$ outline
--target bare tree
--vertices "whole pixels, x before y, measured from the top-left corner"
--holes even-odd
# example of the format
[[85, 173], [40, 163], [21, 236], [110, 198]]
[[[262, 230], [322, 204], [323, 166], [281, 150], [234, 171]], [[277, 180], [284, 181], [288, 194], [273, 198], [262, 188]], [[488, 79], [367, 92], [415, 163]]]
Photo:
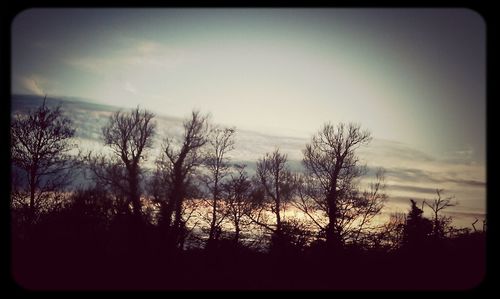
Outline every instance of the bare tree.
[[186, 241], [195, 237], [193, 233], [194, 229], [199, 226], [201, 216], [200, 209], [201, 202], [189, 196], [187, 196], [186, 200], [183, 201], [181, 214], [182, 214], [180, 227], [179, 240], [179, 249], [184, 249]]
[[[361, 203], [358, 196], [355, 179], [363, 174], [363, 168], [358, 165], [359, 160], [355, 153], [356, 149], [365, 144], [369, 143], [371, 139], [369, 131], [362, 130], [358, 124], [346, 124], [341, 123], [335, 127], [328, 122], [312, 139], [303, 152], [304, 156], [303, 163], [306, 169], [306, 176], [311, 177], [305, 181], [309, 185], [302, 194], [306, 196], [302, 200], [302, 210], [314, 220], [314, 211], [321, 211], [328, 220], [326, 227], [321, 227], [325, 232], [328, 246], [333, 247], [341, 245], [347, 228], [359, 214], [352, 209], [358, 207]], [[313, 220], [319, 225], [319, 221]]]
[[446, 223], [451, 222], [444, 216], [439, 216], [439, 212], [446, 208], [456, 206], [458, 203], [451, 203], [455, 196], [450, 196], [443, 199], [441, 196], [443, 192], [443, 189], [436, 189], [437, 198], [433, 200], [431, 204], [425, 201], [423, 203], [431, 209], [433, 213], [433, 236], [437, 238], [441, 238], [444, 236]]
[[248, 225], [249, 223], [244, 222], [245, 215], [246, 217], [254, 207], [254, 203], [250, 199], [252, 188], [252, 184], [245, 170], [246, 165], [235, 165], [236, 173], [231, 174], [230, 179], [223, 184], [223, 189], [226, 196], [227, 205], [226, 209], [226, 213], [233, 225], [235, 230], [234, 239], [235, 244], [238, 244], [240, 237], [243, 224], [244, 225]]
[[[17, 204], [25, 207], [28, 213], [27, 219], [29, 223], [33, 223], [43, 205], [54, 199], [54, 193], [68, 183], [69, 174], [67, 170], [75, 164], [69, 152], [76, 147], [70, 142], [75, 133], [72, 122], [68, 117], [64, 116], [60, 106], [53, 108], [46, 106], [46, 96], [42, 105], [35, 110], [26, 114], [15, 114], [11, 123], [11, 155], [13, 172], [19, 171], [23, 174], [14, 176], [12, 194], [13, 205]], [[21, 181], [24, 176], [25, 182]]]
[[211, 196], [209, 204], [211, 206], [210, 225], [209, 236], [207, 242], [207, 246], [216, 239], [216, 233], [224, 219], [223, 215], [218, 220], [218, 215], [221, 214], [222, 208], [219, 203], [221, 195], [223, 179], [229, 174], [230, 167], [227, 153], [234, 149], [234, 138], [235, 128], [226, 128], [222, 129], [218, 127], [213, 127], [210, 132], [208, 138], [207, 150], [205, 154], [204, 163], [203, 163], [208, 171], [208, 174], [204, 175], [202, 179], [206, 185]]
[[389, 214], [389, 220], [385, 223], [383, 225], [380, 230], [376, 235], [378, 242], [388, 250], [396, 250], [402, 244], [403, 236], [403, 231], [405, 226], [406, 220], [406, 214], [403, 212], [397, 212]]
[[165, 179], [168, 181], [166, 193], [166, 198], [162, 202], [160, 214], [160, 220], [161, 226], [165, 228], [168, 233], [171, 245], [178, 245], [181, 234], [182, 226], [182, 212], [183, 202], [187, 194], [187, 189], [192, 178], [193, 173], [196, 167], [200, 166], [203, 161], [203, 157], [200, 152], [200, 148], [204, 146], [207, 142], [208, 126], [208, 115], [203, 115], [198, 111], [193, 111], [190, 118], [183, 123], [184, 132], [181, 140], [176, 140], [172, 138], [166, 138], [163, 146], [162, 154], [156, 164], [165, 175]]
[[[256, 179], [263, 191], [264, 200], [262, 202], [262, 208], [257, 215], [251, 216], [252, 220], [257, 224], [264, 227], [279, 236], [282, 232], [283, 212], [286, 208], [286, 203], [292, 200], [295, 181], [294, 177], [286, 165], [287, 159], [287, 155], [279, 152], [278, 148], [274, 152], [265, 154], [265, 156], [257, 161]], [[275, 220], [275, 224], [271, 224], [265, 220], [266, 217], [261, 213], [265, 210], [269, 210], [274, 214]]]
[[[376, 171], [376, 180], [370, 184], [369, 190], [364, 190], [360, 197], [356, 198], [354, 209], [352, 209], [355, 221], [354, 225], [351, 225], [353, 234], [352, 235], [352, 241], [356, 244], [359, 240], [361, 235], [367, 232], [371, 232], [378, 227], [371, 226], [374, 219], [377, 215], [379, 215], [384, 206], [387, 196], [384, 192], [385, 186], [384, 180], [385, 178], [385, 171], [381, 168]], [[346, 230], [347, 226], [343, 229]]]
[[126, 168], [124, 166], [119, 157], [106, 157], [105, 155], [99, 154], [93, 155], [91, 151], [83, 158], [91, 172], [95, 186], [101, 188], [113, 198], [113, 213], [116, 215], [130, 215], [131, 213], [129, 206], [130, 202], [127, 184], [128, 184], [128, 180]]
[[115, 155], [120, 159], [121, 163], [124, 167], [126, 178], [126, 187], [122, 186], [128, 195], [128, 201], [132, 204], [134, 217], [141, 218], [141, 203], [140, 198], [141, 194], [140, 185], [140, 180], [141, 170], [140, 165], [141, 161], [145, 159], [145, 151], [152, 146], [153, 137], [155, 130], [156, 124], [152, 121], [154, 114], [150, 112], [137, 108], [127, 113], [118, 111], [111, 115], [108, 124], [103, 127], [102, 131], [104, 139], [105, 145], [109, 146]]
[[[165, 217], [165, 213], [169, 207], [169, 199], [173, 191], [171, 166], [164, 153], [156, 160], [156, 168], [146, 185], [147, 194], [153, 208], [154, 220], [165, 233], [169, 232], [169, 226], [173, 223], [169, 223]], [[182, 249], [187, 238], [197, 239], [197, 236], [192, 236], [192, 232], [198, 225], [202, 216], [201, 209], [203, 202], [199, 199], [203, 197], [203, 192], [199, 187], [198, 174], [195, 173], [193, 167], [192, 171], [185, 180], [184, 193], [184, 198], [182, 202], [181, 208], [177, 239], [179, 247]]]
[[[385, 187], [384, 180], [384, 171], [380, 168], [376, 174], [376, 178], [374, 182], [370, 183], [369, 189], [362, 192], [358, 191], [358, 187], [353, 183], [346, 189], [344, 197], [338, 200], [337, 207], [339, 212], [336, 226], [340, 242], [362, 243], [371, 242], [372, 234], [381, 227], [376, 225], [374, 220], [376, 216], [380, 214], [386, 200], [387, 196], [384, 192]], [[328, 226], [328, 204], [325, 199], [324, 193], [321, 187], [313, 177], [306, 175], [299, 176], [297, 187], [297, 198], [293, 204], [307, 216], [311, 223], [318, 228], [320, 236], [325, 237]]]

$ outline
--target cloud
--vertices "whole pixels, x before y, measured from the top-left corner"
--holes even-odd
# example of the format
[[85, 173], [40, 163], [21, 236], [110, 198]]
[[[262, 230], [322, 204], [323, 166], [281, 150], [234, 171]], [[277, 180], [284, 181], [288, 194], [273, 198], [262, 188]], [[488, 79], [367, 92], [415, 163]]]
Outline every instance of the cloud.
[[388, 202], [390, 203], [407, 204], [409, 208], [410, 206], [410, 199], [416, 200], [417, 204], [421, 204], [424, 200], [428, 200], [428, 198], [415, 196], [390, 196]]
[[44, 90], [43, 89], [40, 85], [40, 79], [36, 77], [32, 76], [33, 77], [25, 77], [21, 78], [21, 83], [24, 89], [30, 93], [41, 96], [45, 94]]
[[[477, 211], [478, 212], [470, 211], [449, 211], [445, 210], [442, 212], [451, 216], [464, 217], [476, 218], [481, 219], [485, 217], [485, 214], [486, 213]], [[479, 224], [475, 226], [477, 227], [483, 223]]]
[[143, 54], [149, 54], [157, 52], [162, 49], [162, 45], [160, 43], [146, 40], [147, 41], [142, 41], [136, 42], [136, 47], [135, 47], [137, 51]]
[[81, 70], [98, 74], [102, 74], [104, 70], [104, 68], [109, 62], [105, 61], [107, 60], [103, 58], [93, 57], [71, 57], [73, 58], [65, 59], [64, 62], [68, 65], [74, 67]]
[[[486, 174], [485, 165], [472, 162], [471, 151], [458, 149], [455, 151], [451, 151], [440, 157], [433, 156], [403, 143], [386, 140], [374, 139], [372, 143], [358, 152], [368, 167], [368, 175], [363, 179], [363, 183], [372, 181], [377, 167], [383, 167], [386, 172], [386, 187], [385, 191], [389, 198], [387, 206], [390, 211], [398, 207], [405, 211], [409, 208], [409, 199], [411, 198], [420, 203], [424, 200], [430, 200], [436, 197], [435, 188], [444, 189], [447, 195], [454, 195], [462, 211], [473, 211], [480, 213], [485, 210], [486, 194]], [[460, 221], [466, 224], [468, 215], [464, 214], [456, 214], [457, 225]]]
[[406, 144], [399, 142], [384, 139], [374, 138], [368, 146], [359, 149], [360, 154], [365, 155], [370, 158], [375, 156], [379, 156], [387, 158], [402, 159], [408, 161], [431, 162], [436, 161], [436, 158], [424, 152], [414, 148]]
[[476, 187], [481, 188], [486, 187], [486, 182], [474, 180], [463, 180], [457, 179], [459, 180], [450, 179], [449, 182], [452, 182], [459, 185], [464, 185], [472, 187]]
[[436, 184], [451, 183], [458, 185], [464, 185], [470, 187], [475, 187], [482, 188], [486, 186], [486, 182], [478, 180], [470, 179], [466, 179], [454, 178], [457, 174], [452, 171], [435, 172], [427, 171], [422, 169], [408, 168], [390, 168], [386, 170], [386, 175], [398, 181], [410, 181], [416, 183], [432, 183]]
[[115, 47], [110, 53], [96, 53], [92, 55], [84, 56], [71, 56], [63, 59], [63, 63], [82, 70], [98, 74], [105, 74], [112, 78], [112, 74], [128, 72], [136, 73], [138, 69], [154, 69], [167, 70], [172, 69], [183, 63], [187, 57], [185, 51], [171, 47], [161, 43], [145, 40], [127, 38], [120, 41], [119, 46]]
[[386, 186], [387, 189], [392, 190], [407, 191], [419, 193], [433, 194], [436, 192], [436, 188], [420, 187], [412, 185], [396, 185], [392, 184]]
[[473, 164], [475, 154], [475, 150], [474, 149], [471, 145], [468, 145], [464, 148], [455, 150], [447, 153], [445, 158], [444, 159], [446, 162], [453, 163], [469, 164]]
[[432, 177], [429, 173], [421, 169], [403, 168], [399, 168], [390, 168], [386, 169], [386, 176], [393, 178], [399, 181], [425, 182], [431, 182], [435, 183], [438, 181]]
[[52, 96], [60, 94], [61, 87], [60, 81], [44, 76], [37, 74], [30, 74], [22, 76], [16, 76], [14, 77], [16, 88], [20, 88], [22, 93], [26, 93], [35, 95], [40, 96], [48, 95]]
[[125, 84], [124, 89], [128, 92], [135, 94], [138, 94], [137, 88], [131, 84], [131, 83], [127, 81]]

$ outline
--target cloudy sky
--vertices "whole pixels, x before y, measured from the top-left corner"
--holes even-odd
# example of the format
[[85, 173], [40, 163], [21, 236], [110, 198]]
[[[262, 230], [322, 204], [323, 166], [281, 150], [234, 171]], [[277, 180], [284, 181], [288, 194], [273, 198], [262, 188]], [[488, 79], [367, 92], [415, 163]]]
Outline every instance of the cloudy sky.
[[[484, 212], [485, 192], [485, 26], [481, 17], [473, 11], [463, 9], [78, 9], [30, 9], [19, 14], [12, 24], [12, 93], [20, 94], [82, 97], [95, 102], [125, 107], [140, 106], [166, 116], [185, 116], [194, 108], [209, 112], [217, 122], [272, 135], [281, 135], [306, 140], [326, 122], [353, 121], [370, 130], [376, 141], [362, 152], [370, 166], [391, 166], [393, 186], [400, 180], [416, 194], [432, 196], [432, 189], [439, 187], [454, 191], [467, 209]], [[395, 198], [409, 196], [399, 188], [392, 189]]]

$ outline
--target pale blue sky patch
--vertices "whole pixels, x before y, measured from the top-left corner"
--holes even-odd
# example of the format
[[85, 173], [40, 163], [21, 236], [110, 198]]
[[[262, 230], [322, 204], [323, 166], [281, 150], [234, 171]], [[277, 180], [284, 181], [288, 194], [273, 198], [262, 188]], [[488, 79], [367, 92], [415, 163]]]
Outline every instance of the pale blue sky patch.
[[184, 115], [194, 107], [211, 111], [220, 122], [247, 128], [278, 131], [285, 128], [301, 136], [311, 134], [325, 121], [356, 121], [371, 129], [376, 137], [403, 141], [415, 147], [440, 155], [454, 151], [470, 150], [475, 161], [483, 163], [485, 156], [485, 27], [480, 15], [465, 9], [160, 9], [30, 9], [20, 14], [13, 23], [13, 92], [18, 93], [48, 93], [59, 96], [79, 96], [117, 105], [133, 107], [139, 104], [170, 115]]

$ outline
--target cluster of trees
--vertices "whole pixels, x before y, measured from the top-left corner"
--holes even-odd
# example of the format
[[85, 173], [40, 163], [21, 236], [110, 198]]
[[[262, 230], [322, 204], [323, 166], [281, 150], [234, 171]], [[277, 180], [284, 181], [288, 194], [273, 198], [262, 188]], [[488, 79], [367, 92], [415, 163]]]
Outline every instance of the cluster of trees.
[[[164, 136], [160, 154], [155, 160], [155, 169], [147, 169], [144, 165], [157, 134], [154, 114], [145, 110], [118, 111], [112, 114], [102, 130], [103, 142], [108, 149], [107, 153], [81, 153], [73, 142], [75, 132], [71, 120], [64, 115], [60, 107], [48, 108], [45, 102], [35, 111], [13, 116], [11, 128], [12, 180], [11, 199], [14, 240], [35, 240], [41, 226], [53, 229], [48, 223], [64, 226], [77, 221], [78, 232], [87, 231], [93, 240], [102, 235], [104, 239], [116, 236], [105, 232], [115, 231], [129, 243], [114, 242], [115, 252], [126, 250], [129, 258], [139, 258], [140, 248], [149, 246], [161, 255], [172, 257], [185, 249], [187, 240], [198, 240], [208, 252], [216, 252], [225, 246], [235, 249], [269, 238], [267, 249], [281, 255], [291, 250], [301, 252], [308, 248], [323, 248], [323, 252], [338, 252], [348, 247], [389, 251], [398, 249], [421, 248], [424, 243], [442, 241], [458, 231], [451, 226], [451, 220], [439, 213], [453, 204], [451, 198], [442, 199], [442, 190], [437, 191], [437, 199], [430, 203], [423, 203], [433, 211], [434, 218], [428, 221], [414, 201], [408, 214], [393, 214], [388, 222], [382, 224], [376, 221], [387, 199], [384, 189], [384, 173], [381, 168], [367, 190], [360, 190], [359, 178], [367, 173], [356, 154], [358, 148], [369, 143], [371, 139], [370, 133], [356, 124], [325, 124], [312, 138], [303, 151], [304, 172], [291, 172], [287, 162], [287, 156], [278, 149], [267, 153], [256, 162], [256, 173], [250, 177], [245, 165], [231, 164], [230, 155], [235, 148], [236, 128], [224, 128], [211, 123], [208, 116], [194, 110], [184, 122], [181, 138]], [[70, 185], [72, 176], [78, 171], [84, 172], [93, 182], [88, 186], [78, 188]], [[292, 210], [302, 217], [290, 216]], [[98, 245], [85, 244], [87, 249]], [[57, 229], [48, 232], [54, 235]], [[73, 238], [83, 238], [82, 234]], [[66, 219], [58, 222], [53, 219]]]

